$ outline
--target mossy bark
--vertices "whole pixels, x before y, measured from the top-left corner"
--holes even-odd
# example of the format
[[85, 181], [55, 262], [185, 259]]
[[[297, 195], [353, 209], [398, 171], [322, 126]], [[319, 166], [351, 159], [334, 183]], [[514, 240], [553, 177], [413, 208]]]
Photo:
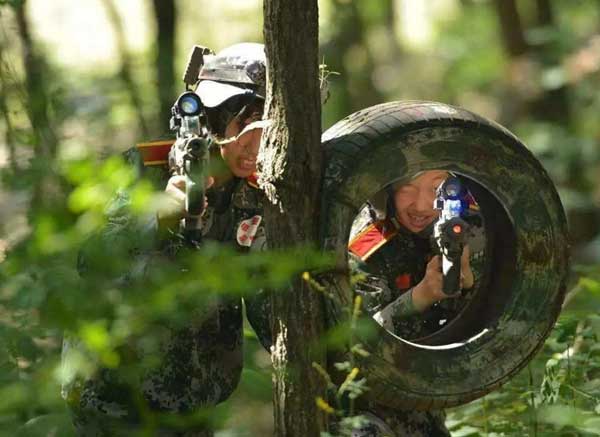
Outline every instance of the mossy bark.
[[[299, 245], [315, 245], [318, 232], [319, 195], [321, 178], [320, 115], [320, 97], [318, 77], [318, 8], [316, 0], [266, 0], [264, 4], [265, 40], [268, 61], [266, 115], [272, 122], [271, 126], [265, 131], [259, 159], [260, 181], [271, 203], [266, 207], [265, 214], [267, 237], [270, 247], [276, 250]], [[312, 366], [312, 362], [324, 362], [325, 356], [320, 344], [324, 326], [323, 307], [320, 295], [309, 287], [299, 276], [285, 289], [273, 294], [273, 346], [275, 427], [277, 436], [317, 436], [323, 428], [323, 421], [315, 403], [316, 396], [323, 396], [324, 387]]]

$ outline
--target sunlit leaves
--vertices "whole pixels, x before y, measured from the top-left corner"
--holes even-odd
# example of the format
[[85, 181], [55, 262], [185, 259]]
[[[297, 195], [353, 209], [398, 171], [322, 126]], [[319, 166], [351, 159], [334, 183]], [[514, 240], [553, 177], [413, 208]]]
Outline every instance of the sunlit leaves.
[[126, 165], [120, 156], [110, 158], [100, 165], [94, 161], [86, 160], [76, 162], [72, 162], [65, 164], [65, 171], [66, 175], [72, 183], [77, 184], [77, 186], [70, 195], [69, 201], [69, 205], [72, 210], [76, 212], [84, 212], [90, 210], [103, 212], [117, 191], [131, 186], [136, 178], [135, 173], [131, 166]]

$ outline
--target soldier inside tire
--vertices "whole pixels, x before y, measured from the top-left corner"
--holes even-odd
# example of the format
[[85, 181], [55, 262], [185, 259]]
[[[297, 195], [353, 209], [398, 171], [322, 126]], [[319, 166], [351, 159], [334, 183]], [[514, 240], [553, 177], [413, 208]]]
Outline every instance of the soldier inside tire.
[[[399, 337], [413, 341], [432, 334], [447, 324], [462, 310], [472, 294], [475, 278], [480, 276], [477, 261], [475, 265], [476, 275], [472, 269], [471, 254], [479, 256], [482, 251], [483, 232], [482, 219], [478, 212], [479, 207], [471, 194], [465, 190], [465, 211], [460, 213], [469, 223], [466, 228], [460, 263], [460, 289], [456, 293], [448, 294], [442, 290], [442, 278], [441, 259], [437, 242], [433, 235], [434, 226], [441, 213], [434, 208], [437, 188], [451, 175], [446, 170], [431, 170], [418, 173], [410, 179], [391, 184], [378, 196], [366, 203], [353, 223], [349, 244], [349, 260], [351, 271], [360, 277], [355, 286], [355, 292], [362, 297], [364, 310], [382, 326]], [[383, 199], [383, 207], [377, 205], [378, 197]]]
[[[460, 312], [468, 299], [474, 284], [474, 275], [471, 269], [469, 239], [462, 249], [460, 260], [460, 292], [447, 295], [442, 289], [443, 282], [441, 260], [433, 233], [434, 226], [440, 217], [440, 211], [434, 208], [438, 188], [451, 176], [449, 172], [442, 170], [431, 170], [418, 173], [409, 179], [391, 184], [367, 203], [354, 221], [348, 246], [350, 267], [353, 275], [358, 276], [354, 290], [362, 299], [364, 311], [390, 332], [400, 337], [414, 341], [434, 333]], [[386, 435], [393, 431], [393, 435], [449, 435], [444, 423], [445, 414], [440, 410], [424, 412], [385, 408], [372, 403], [365, 415], [369, 423], [364, 429], [356, 430], [357, 436], [379, 436]], [[473, 211], [470, 222], [481, 225], [481, 218], [477, 213], [478, 207], [471, 194], [466, 192], [465, 201], [468, 211]], [[467, 231], [474, 237], [482, 230], [481, 226], [470, 226]]]

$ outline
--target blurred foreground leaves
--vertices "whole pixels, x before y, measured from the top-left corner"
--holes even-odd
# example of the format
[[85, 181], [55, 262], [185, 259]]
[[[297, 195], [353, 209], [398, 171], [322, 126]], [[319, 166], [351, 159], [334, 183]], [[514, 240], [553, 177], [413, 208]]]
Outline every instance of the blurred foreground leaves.
[[[313, 249], [301, 248], [283, 252], [239, 253], [221, 244], [205, 244], [199, 249], [186, 249], [170, 254], [154, 249], [151, 240], [132, 254], [130, 240], [144, 239], [144, 234], [120, 234], [109, 245], [98, 243], [97, 234], [107, 230], [106, 209], [113, 204], [114, 193], [126, 192], [131, 200], [127, 213], [133, 223], [146, 223], [160, 198], [155, 195], [149, 183], [138, 180], [137, 175], [118, 157], [104, 161], [82, 160], [66, 162], [59, 166], [59, 178], [72, 188], [63, 205], [53, 205], [51, 210], [40, 209], [36, 215], [31, 216], [29, 229], [24, 238], [10, 249], [4, 262], [0, 263], [0, 429], [8, 434], [26, 423], [29, 435], [46, 435], [49, 427], [58, 427], [58, 435], [66, 435], [69, 424], [60, 394], [60, 384], [69, 382], [77, 375], [91, 375], [99, 365], [106, 367], [119, 367], [131, 378], [158, 363], [132, 361], [131, 350], [158, 351], [169, 327], [177, 327], [210, 308], [218, 296], [249, 296], [261, 289], [278, 289], [286, 285], [292, 275], [328, 266], [329, 258]], [[270, 380], [264, 373], [264, 365], [256, 367], [252, 358], [244, 371], [246, 393], [263, 401], [270, 396]], [[75, 333], [85, 345], [85, 353], [70, 350], [61, 366], [59, 358], [63, 332]], [[79, 251], [86, 247], [86, 257], [92, 257], [93, 268], [81, 277], [77, 271]], [[260, 348], [255, 340], [250, 340], [248, 348]], [[142, 228], [133, 226], [131, 230], [143, 232]]]
[[[110, 277], [118, 276], [130, 260], [124, 243], [98, 252], [95, 260], [105, 272], [83, 282], [76, 270], [78, 251], [88, 239], [106, 225], [104, 210], [118, 190], [127, 189], [133, 214], [144, 220], [159, 197], [116, 157], [102, 162], [84, 156], [109, 154], [136, 140], [138, 129], [135, 114], [140, 110], [151, 119], [155, 118], [157, 90], [151, 65], [152, 50], [136, 53], [134, 77], [141, 92], [143, 108], [132, 108], [127, 90], [115, 77], [116, 72], [102, 65], [81, 65], [81, 70], [46, 64], [43, 77], [48, 88], [53, 128], [61, 138], [56, 162], [33, 156], [35, 136], [29, 121], [20, 42], [10, 30], [17, 26], [12, 22], [2, 28], [5, 81], [3, 92], [9, 109], [2, 123], [3, 134], [12, 124], [15, 154], [1, 171], [3, 187], [0, 245], [0, 434], [13, 437], [26, 422], [22, 435], [68, 435], [69, 424], [59, 392], [59, 383], [77, 373], [92, 373], [97, 362], [112, 366], [125, 361], [124, 346], [133, 342], [150, 349], [155, 347], [164, 323], [184, 319], [193, 307], [203, 305], [220, 292], [238, 295], [260, 285], [279, 285], [302, 264], [319, 263], [310, 254], [296, 254], [243, 257], [217, 247], [208, 247], [181, 267], [200, 270], [206, 279], [185, 280], [182, 271], [157, 259], [147, 278], [147, 286], [118, 287]], [[511, 383], [482, 399], [450, 412], [449, 423], [455, 436], [478, 435], [598, 435], [599, 400], [598, 347], [600, 296], [600, 237], [600, 160], [598, 112], [600, 108], [598, 30], [600, 11], [597, 0], [519, 2], [525, 39], [535, 50], [514, 63], [504, 52], [493, 1], [454, 1], [454, 12], [433, 23], [437, 34], [430, 46], [410, 51], [398, 37], [398, 27], [409, 26], [402, 17], [411, 2], [365, 2], [359, 5], [340, 1], [325, 1], [321, 40], [326, 63], [342, 74], [332, 77], [331, 99], [323, 109], [326, 126], [369, 104], [400, 99], [427, 99], [456, 104], [499, 121], [515, 132], [541, 161], [556, 184], [567, 209], [577, 261], [593, 263], [575, 268], [574, 291], [569, 303], [542, 351]], [[242, 387], [231, 400], [235, 414], [230, 415], [226, 404], [221, 410], [233, 435], [238, 435], [257, 422], [270, 421], [269, 360], [252, 332], [248, 331]], [[209, 15], [195, 16], [188, 7], [179, 26], [191, 41], [219, 48], [228, 45], [223, 38], [256, 41], [260, 11], [237, 7], [238, 22], [225, 15], [197, 27], [197, 22]], [[541, 120], [522, 101], [568, 85], [569, 108], [560, 124]], [[62, 334], [66, 330], [81, 334], [91, 354], [72, 357], [71, 365], [61, 369], [58, 360]], [[556, 13], [553, 25], [540, 25], [535, 15], [537, 5], [550, 4]], [[350, 327], [339, 326], [327, 336], [331, 347], [348, 343]], [[216, 32], [224, 27], [252, 29], [250, 34]], [[23, 0], [0, 0], [3, 14]], [[153, 126], [157, 134], [167, 130], [168, 119]], [[38, 46], [51, 60], [63, 54]], [[34, 191], [48, 193], [41, 198], [32, 196]], [[193, 8], [203, 15], [208, 8]]]

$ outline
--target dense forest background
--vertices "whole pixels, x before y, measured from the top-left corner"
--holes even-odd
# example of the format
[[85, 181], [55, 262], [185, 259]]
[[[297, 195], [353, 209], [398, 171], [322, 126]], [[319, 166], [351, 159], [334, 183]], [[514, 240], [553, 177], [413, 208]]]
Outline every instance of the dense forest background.
[[[119, 364], [118, 348], [131, 336], [141, 333], [146, 322], [181, 308], [166, 297], [167, 284], [143, 299], [122, 296], [116, 289], [97, 287], [95, 295], [79, 287], [75, 268], [77, 250], [86, 237], [103, 224], [102, 212], [115, 190], [125, 185], [132, 187], [139, 214], [152, 199], [149, 187], [135, 182], [135, 176], [112, 157], [141, 141], [168, 135], [168, 110], [183, 86], [180, 79], [189, 48], [196, 43], [217, 50], [239, 41], [262, 41], [262, 2], [253, 0], [204, 1], [200, 0], [79, 0], [0, 0], [0, 379], [0, 434], [65, 435], [69, 423], [59, 385], [77, 372], [90, 372], [91, 363], [82, 357], [69, 368], [59, 366], [60, 342], [64, 329], [80, 333], [93, 353], [93, 361], [109, 366]], [[449, 410], [448, 421], [454, 436], [483, 435], [600, 435], [600, 315], [600, 91], [600, 3], [596, 0], [428, 0], [321, 0], [320, 42], [322, 59], [328, 72], [330, 98], [323, 108], [323, 130], [348, 114], [371, 105], [392, 100], [434, 100], [461, 106], [503, 124], [523, 140], [546, 168], [557, 187], [569, 219], [572, 243], [572, 272], [570, 290], [559, 322], [537, 358], [508, 385], [480, 400]], [[210, 415], [218, 422], [221, 436], [268, 435], [272, 429], [270, 359], [248, 329], [243, 378], [236, 395]], [[241, 288], [227, 268], [244, 271], [244, 260], [229, 255], [226, 268], [218, 258], [205, 268], [218, 291], [224, 276]], [[276, 283], [295, 270], [291, 259], [265, 259], [258, 260], [277, 271], [265, 280]]]

